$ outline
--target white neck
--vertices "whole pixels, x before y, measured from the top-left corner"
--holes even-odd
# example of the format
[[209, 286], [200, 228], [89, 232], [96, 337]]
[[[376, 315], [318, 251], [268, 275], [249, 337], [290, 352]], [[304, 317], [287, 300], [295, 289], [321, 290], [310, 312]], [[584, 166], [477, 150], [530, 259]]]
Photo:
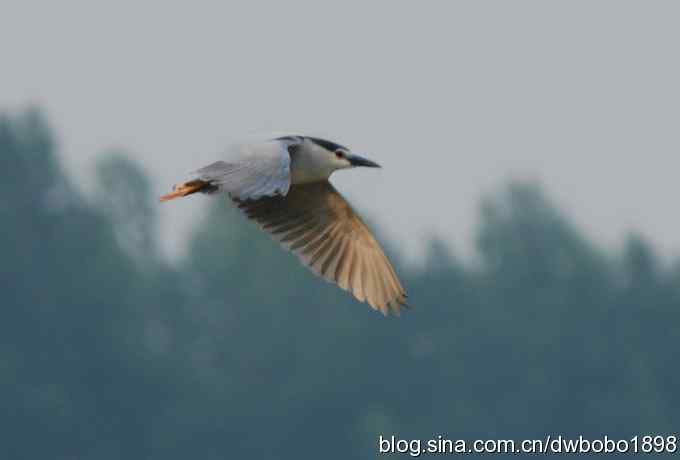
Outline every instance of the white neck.
[[296, 148], [292, 149], [290, 170], [291, 174], [291, 184], [297, 184], [324, 181], [328, 179], [330, 176], [339, 166], [332, 155], [317, 145], [306, 140]]

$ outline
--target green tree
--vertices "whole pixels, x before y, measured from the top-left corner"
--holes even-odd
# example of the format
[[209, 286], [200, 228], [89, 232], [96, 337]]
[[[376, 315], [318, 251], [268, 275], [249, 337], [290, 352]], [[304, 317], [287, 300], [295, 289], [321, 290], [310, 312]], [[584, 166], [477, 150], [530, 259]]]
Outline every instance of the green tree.
[[212, 209], [198, 226], [186, 258], [173, 268], [165, 263], [158, 250], [156, 202], [145, 172], [121, 152], [107, 155], [97, 164], [97, 193], [85, 201], [62, 172], [53, 135], [38, 110], [21, 114], [0, 116], [0, 225], [2, 316], [0, 323], [0, 428], [4, 434], [0, 457], [10, 459], [57, 458], [110, 459], [337, 458], [375, 458], [378, 434], [427, 439], [440, 434], [453, 438], [527, 438], [551, 434], [626, 437], [641, 433], [671, 434], [680, 424], [680, 371], [675, 363], [680, 323], [680, 263], [665, 265], [645, 238], [631, 235], [620, 254], [600, 249], [555, 208], [536, 184], [513, 184], [482, 202], [477, 239], [477, 263], [465, 265], [438, 240], [430, 241], [424, 270], [401, 270], [415, 309], [399, 318], [384, 318], [333, 286], [316, 279], [229, 204], [225, 197], [211, 197]]

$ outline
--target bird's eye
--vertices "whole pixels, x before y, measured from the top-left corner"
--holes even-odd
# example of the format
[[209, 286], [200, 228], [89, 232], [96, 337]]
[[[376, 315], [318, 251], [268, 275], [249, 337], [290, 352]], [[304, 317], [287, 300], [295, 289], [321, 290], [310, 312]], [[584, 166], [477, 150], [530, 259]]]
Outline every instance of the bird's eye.
[[345, 153], [343, 151], [339, 150], [338, 149], [335, 153], [336, 157], [340, 159], [344, 158], [345, 157]]

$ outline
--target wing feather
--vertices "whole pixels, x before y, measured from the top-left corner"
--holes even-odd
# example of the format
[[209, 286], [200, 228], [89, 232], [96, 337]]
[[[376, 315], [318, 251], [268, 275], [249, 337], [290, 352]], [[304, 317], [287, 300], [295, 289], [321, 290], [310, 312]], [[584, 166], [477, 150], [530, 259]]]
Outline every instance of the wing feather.
[[367, 301], [372, 308], [387, 314], [391, 309], [396, 315], [405, 304], [406, 294], [391, 264], [371, 232], [342, 196], [327, 182], [296, 185], [290, 188], [286, 196], [268, 196], [257, 199], [240, 199], [232, 194], [232, 199], [245, 214], [292, 252], [314, 273], [350, 292], [360, 301]]
[[344, 290], [351, 290], [350, 284], [353, 259], [353, 252], [352, 247], [349, 243], [347, 238], [345, 238], [345, 246], [341, 255], [341, 260], [338, 264], [334, 277], [338, 285]]
[[231, 148], [225, 160], [213, 163], [198, 170], [194, 173], [198, 179], [205, 181], [228, 193], [233, 197], [240, 200], [256, 200], [265, 196], [286, 195], [290, 187], [290, 156], [287, 143], [280, 140], [271, 140], [265, 142], [237, 145]]

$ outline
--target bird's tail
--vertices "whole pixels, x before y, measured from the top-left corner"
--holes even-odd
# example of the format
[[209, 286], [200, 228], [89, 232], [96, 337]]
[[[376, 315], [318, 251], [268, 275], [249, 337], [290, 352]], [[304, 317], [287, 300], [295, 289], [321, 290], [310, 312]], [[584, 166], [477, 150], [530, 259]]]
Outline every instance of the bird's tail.
[[217, 191], [217, 187], [209, 182], [198, 179], [173, 186], [173, 191], [160, 197], [160, 201], [163, 202], [182, 197], [198, 192], [207, 193], [211, 193]]

